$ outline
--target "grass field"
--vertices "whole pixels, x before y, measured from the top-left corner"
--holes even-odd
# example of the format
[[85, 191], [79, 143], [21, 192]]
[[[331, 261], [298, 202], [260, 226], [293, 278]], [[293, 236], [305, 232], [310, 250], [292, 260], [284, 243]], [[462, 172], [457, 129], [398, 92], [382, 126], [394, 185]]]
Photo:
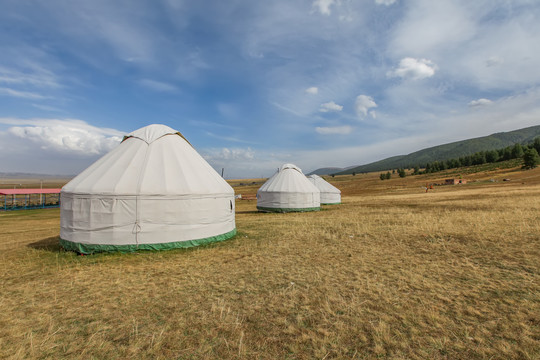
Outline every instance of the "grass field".
[[[325, 206], [321, 212], [281, 214], [257, 213], [255, 201], [237, 201], [237, 237], [224, 242], [186, 250], [81, 256], [62, 250], [58, 245], [59, 209], [0, 212], [0, 358], [17, 359], [143, 359], [362, 359], [366, 358], [425, 359], [540, 359], [540, 169], [525, 171], [513, 168], [488, 170], [464, 176], [470, 183], [456, 186], [436, 186], [426, 193], [422, 186], [443, 181], [445, 173], [379, 181], [378, 174], [339, 176], [329, 180], [343, 191], [343, 205]], [[237, 194], [254, 195], [261, 179], [231, 181]]]

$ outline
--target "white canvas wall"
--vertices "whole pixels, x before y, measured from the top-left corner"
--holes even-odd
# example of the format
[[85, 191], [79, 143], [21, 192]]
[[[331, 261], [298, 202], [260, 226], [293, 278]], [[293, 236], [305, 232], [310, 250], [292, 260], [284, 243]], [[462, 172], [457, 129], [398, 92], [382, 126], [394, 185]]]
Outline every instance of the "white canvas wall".
[[311, 211], [320, 209], [320, 192], [305, 176], [299, 168], [291, 164], [284, 164], [281, 169], [265, 182], [257, 192], [257, 209], [264, 211], [280, 211], [284, 212], [293, 211]]
[[140, 249], [160, 249], [192, 246], [232, 236], [235, 232], [234, 191], [177, 131], [163, 125], [152, 125], [133, 132], [115, 149], [100, 159], [63, 187], [61, 194], [61, 228], [60, 235], [63, 245], [81, 252], [106, 251], [130, 251]]
[[319, 176], [314, 174], [307, 177], [321, 192], [320, 197], [321, 204], [337, 204], [341, 203], [341, 191], [337, 188]]

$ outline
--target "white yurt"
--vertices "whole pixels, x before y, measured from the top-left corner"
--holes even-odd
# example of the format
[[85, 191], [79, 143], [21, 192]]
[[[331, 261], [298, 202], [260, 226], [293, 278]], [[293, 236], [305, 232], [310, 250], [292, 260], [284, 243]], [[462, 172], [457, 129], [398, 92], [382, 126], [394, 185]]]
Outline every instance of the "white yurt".
[[260, 187], [257, 193], [257, 209], [261, 211], [274, 212], [290, 212], [313, 211], [320, 210], [320, 191], [306, 177], [298, 167], [292, 164], [285, 164], [270, 178]]
[[126, 135], [120, 145], [97, 161], [63, 187], [61, 193], [61, 217], [60, 242], [64, 248], [82, 253], [109, 251], [129, 252], [139, 250], [160, 250], [189, 247], [227, 239], [235, 235], [234, 191], [178, 131], [164, 125], [149, 125]]
[[321, 204], [328, 205], [341, 204], [341, 191], [337, 188], [319, 176], [314, 174], [307, 177], [320, 191], [320, 200]]

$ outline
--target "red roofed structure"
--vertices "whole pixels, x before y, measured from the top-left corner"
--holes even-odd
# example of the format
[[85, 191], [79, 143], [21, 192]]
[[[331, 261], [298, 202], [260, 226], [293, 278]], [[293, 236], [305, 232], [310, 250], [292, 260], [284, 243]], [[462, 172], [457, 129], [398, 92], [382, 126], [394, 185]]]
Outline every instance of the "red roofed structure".
[[59, 194], [61, 191], [61, 189], [24, 189], [18, 188], [20, 189], [0, 189], [0, 195], [15, 195], [34, 194]]
[[52, 189], [27, 189], [20, 188], [16, 189], [0, 189], [0, 200], [3, 196], [3, 203], [0, 209], [5, 211], [10, 210], [18, 210], [43, 208], [59, 207], [59, 195], [62, 190], [58, 188]]

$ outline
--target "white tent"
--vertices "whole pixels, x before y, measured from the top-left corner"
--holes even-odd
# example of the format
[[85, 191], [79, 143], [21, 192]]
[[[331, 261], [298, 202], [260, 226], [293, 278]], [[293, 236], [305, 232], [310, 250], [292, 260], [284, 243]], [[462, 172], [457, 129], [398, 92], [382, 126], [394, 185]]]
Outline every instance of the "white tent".
[[321, 204], [327, 205], [340, 204], [341, 202], [341, 191], [337, 188], [329, 183], [318, 175], [313, 174], [307, 177], [321, 192], [320, 196], [320, 200]]
[[257, 196], [257, 209], [261, 211], [278, 212], [313, 211], [320, 210], [320, 192], [305, 176], [299, 168], [292, 164], [285, 164], [270, 178], [258, 189]]
[[120, 145], [97, 161], [63, 187], [61, 194], [61, 217], [60, 242], [64, 248], [82, 253], [91, 253], [101, 251], [116, 251], [155, 250], [194, 246], [227, 239], [235, 235], [234, 190], [220, 176], [196, 151], [179, 132], [165, 125], [149, 125], [126, 135]]

